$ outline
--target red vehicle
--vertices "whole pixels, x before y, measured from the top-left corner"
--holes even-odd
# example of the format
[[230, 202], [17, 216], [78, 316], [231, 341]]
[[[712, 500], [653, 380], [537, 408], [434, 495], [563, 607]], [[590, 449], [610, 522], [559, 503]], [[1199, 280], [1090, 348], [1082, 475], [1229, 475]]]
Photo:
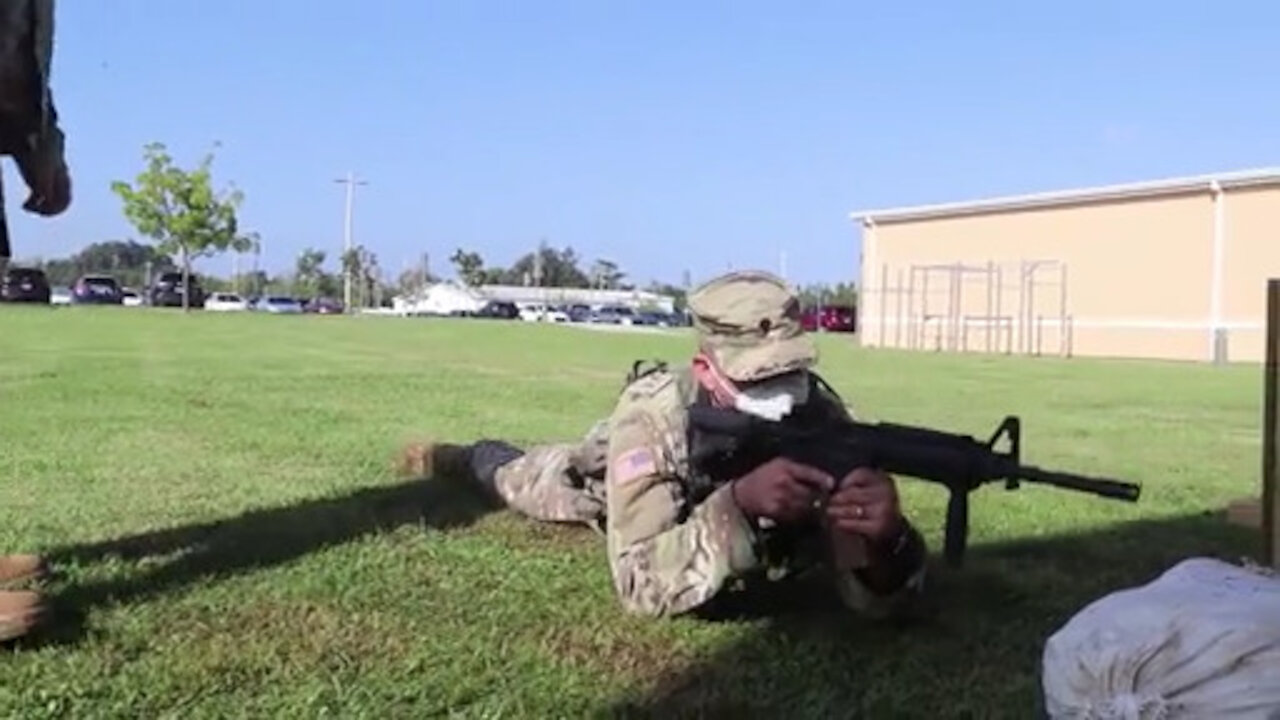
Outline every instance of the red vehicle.
[[847, 332], [851, 333], [856, 332], [856, 309], [850, 306], [830, 305], [807, 308], [803, 313], [801, 318], [802, 326], [806, 331]]

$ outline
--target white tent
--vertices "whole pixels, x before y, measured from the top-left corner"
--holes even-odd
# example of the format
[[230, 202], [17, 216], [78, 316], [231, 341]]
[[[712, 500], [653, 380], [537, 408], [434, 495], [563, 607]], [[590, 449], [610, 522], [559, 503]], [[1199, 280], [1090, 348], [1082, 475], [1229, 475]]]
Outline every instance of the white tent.
[[446, 281], [429, 286], [420, 294], [400, 296], [393, 299], [393, 308], [397, 314], [408, 315], [413, 314], [446, 315], [463, 312], [473, 313], [483, 307], [487, 301], [478, 292], [452, 281]]

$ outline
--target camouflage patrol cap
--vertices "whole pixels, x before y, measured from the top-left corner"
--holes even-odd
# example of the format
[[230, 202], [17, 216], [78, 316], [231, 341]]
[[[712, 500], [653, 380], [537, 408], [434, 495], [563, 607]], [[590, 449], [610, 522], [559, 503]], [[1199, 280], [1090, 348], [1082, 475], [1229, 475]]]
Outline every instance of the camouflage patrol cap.
[[719, 368], [729, 379], [740, 382], [756, 381], [814, 365], [817, 360], [817, 347], [801, 326], [799, 300], [782, 279], [765, 271], [736, 271], [712, 279], [690, 293], [687, 304], [702, 346]]

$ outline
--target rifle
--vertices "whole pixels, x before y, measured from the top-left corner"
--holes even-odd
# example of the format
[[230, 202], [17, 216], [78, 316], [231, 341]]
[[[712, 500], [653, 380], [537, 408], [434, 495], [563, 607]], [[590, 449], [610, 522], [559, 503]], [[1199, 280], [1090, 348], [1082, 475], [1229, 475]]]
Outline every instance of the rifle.
[[[969, 515], [969, 493], [987, 483], [1003, 480], [1008, 491], [1018, 489], [1021, 482], [1039, 483], [1136, 503], [1142, 488], [1136, 484], [1038, 468], [1020, 463], [1021, 425], [1018, 416], [1007, 416], [988, 441], [982, 442], [972, 437], [923, 427], [886, 423], [868, 423], [847, 419], [805, 427], [767, 420], [736, 411], [696, 404], [688, 409], [691, 427], [716, 439], [701, 446], [702, 455], [731, 456], [743, 449], [755, 458], [784, 456], [820, 469], [839, 480], [858, 467], [872, 467], [894, 474], [942, 484], [950, 490], [945, 529], [944, 555], [951, 566], [961, 567], [967, 543]], [[1002, 437], [1008, 439], [1009, 449], [1000, 452], [995, 447]], [[695, 451], [690, 461], [700, 464], [709, 460]]]

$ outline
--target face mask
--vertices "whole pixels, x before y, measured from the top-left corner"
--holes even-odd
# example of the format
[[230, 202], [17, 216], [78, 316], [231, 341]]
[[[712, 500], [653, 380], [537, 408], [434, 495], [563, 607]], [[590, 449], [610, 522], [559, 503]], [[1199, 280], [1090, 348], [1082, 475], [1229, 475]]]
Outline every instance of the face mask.
[[808, 398], [809, 383], [807, 374], [801, 371], [773, 378], [739, 388], [734, 400], [735, 410], [773, 421], [778, 421], [791, 413], [795, 406], [805, 403]]

